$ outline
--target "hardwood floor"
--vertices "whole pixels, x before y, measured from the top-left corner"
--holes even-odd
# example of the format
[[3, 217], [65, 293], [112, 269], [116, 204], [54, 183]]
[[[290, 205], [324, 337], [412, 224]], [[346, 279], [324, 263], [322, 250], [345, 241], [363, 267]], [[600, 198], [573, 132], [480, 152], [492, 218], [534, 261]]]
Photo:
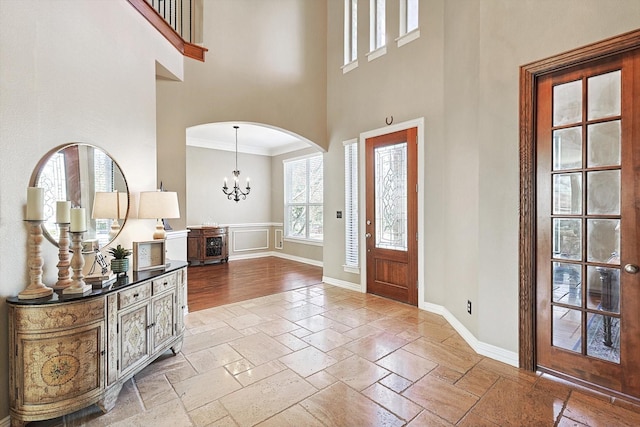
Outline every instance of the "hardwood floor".
[[188, 268], [188, 301], [189, 311], [193, 312], [205, 309], [278, 293], [320, 283], [322, 279], [322, 268], [276, 257], [265, 257], [245, 260], [237, 260], [226, 263], [201, 266], [193, 266]]

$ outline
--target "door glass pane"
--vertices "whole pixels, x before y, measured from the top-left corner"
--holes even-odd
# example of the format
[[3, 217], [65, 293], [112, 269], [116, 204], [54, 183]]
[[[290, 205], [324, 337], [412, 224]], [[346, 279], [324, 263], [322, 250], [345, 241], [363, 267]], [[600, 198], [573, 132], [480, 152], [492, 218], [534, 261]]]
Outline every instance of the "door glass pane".
[[576, 81], [558, 85], [553, 88], [553, 125], [557, 126], [575, 123], [582, 121], [582, 80]]
[[620, 305], [619, 297], [620, 293], [620, 270], [616, 268], [612, 268], [589, 266], [587, 268], [588, 292], [587, 307], [593, 309], [601, 310], [616, 313], [620, 313], [619, 309]]
[[587, 173], [587, 214], [616, 215], [620, 215], [620, 170], [611, 170], [609, 171], [596, 171]]
[[582, 234], [581, 219], [553, 219], [553, 257], [559, 259], [582, 260]]
[[571, 173], [569, 174], [558, 174], [553, 176], [553, 214], [582, 214], [582, 173]]
[[407, 251], [407, 142], [374, 148], [375, 200], [376, 247]]
[[621, 114], [621, 70], [616, 71], [589, 78], [587, 86], [588, 90], [587, 104], [588, 112], [588, 119], [591, 120], [606, 117], [616, 116]]
[[576, 264], [553, 262], [553, 301], [574, 306], [581, 306], [581, 286], [582, 282], [581, 265]]
[[615, 317], [589, 313], [587, 316], [587, 355], [601, 359], [610, 361], [614, 363], [620, 363], [620, 319]]
[[588, 146], [587, 159], [588, 167], [607, 166], [616, 166], [621, 164], [621, 125], [619, 119], [614, 121], [589, 125], [587, 130]]
[[570, 309], [564, 307], [554, 306], [553, 308], [552, 345], [557, 347], [576, 352], [582, 352], [581, 341], [582, 332], [581, 311]]
[[565, 129], [557, 130], [553, 132], [553, 170], [562, 170], [573, 169], [582, 167], [582, 127], [574, 127]]
[[589, 219], [587, 222], [587, 260], [591, 262], [596, 262], [614, 264], [620, 265], [619, 257], [618, 257], [620, 245], [619, 219]]

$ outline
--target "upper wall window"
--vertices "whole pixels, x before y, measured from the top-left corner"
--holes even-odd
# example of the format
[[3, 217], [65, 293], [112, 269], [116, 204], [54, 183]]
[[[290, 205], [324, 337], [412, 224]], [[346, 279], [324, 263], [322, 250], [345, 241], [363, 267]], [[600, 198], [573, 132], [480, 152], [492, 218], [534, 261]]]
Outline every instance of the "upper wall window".
[[319, 242], [323, 241], [323, 154], [319, 154], [306, 157], [284, 161], [285, 195], [285, 237], [290, 238]]
[[400, 32], [399, 37], [397, 40], [399, 47], [409, 42], [418, 38], [420, 34], [419, 29], [419, 0], [400, 0]]
[[372, 52], [386, 45], [386, 21], [385, 6], [386, 0], [370, 0], [370, 51]]
[[357, 0], [344, 0], [344, 63], [345, 65], [356, 61], [357, 57]]

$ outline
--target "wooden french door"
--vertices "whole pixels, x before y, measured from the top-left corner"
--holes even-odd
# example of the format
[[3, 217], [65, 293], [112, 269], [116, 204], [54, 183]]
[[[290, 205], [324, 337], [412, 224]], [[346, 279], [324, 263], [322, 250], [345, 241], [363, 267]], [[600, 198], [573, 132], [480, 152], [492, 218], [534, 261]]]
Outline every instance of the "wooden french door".
[[536, 95], [536, 241], [535, 257], [536, 305], [536, 354], [538, 368], [640, 398], [640, 253], [638, 249], [640, 234], [640, 49], [539, 77]]
[[365, 229], [367, 292], [379, 295], [413, 305], [417, 305], [417, 238], [417, 127], [388, 134], [366, 139], [366, 222]]

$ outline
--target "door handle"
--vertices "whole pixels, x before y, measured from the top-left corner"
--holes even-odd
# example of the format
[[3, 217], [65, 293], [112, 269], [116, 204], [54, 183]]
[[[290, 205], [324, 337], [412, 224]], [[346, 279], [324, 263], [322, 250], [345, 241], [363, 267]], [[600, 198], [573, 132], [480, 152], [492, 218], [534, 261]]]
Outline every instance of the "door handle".
[[630, 274], [636, 274], [640, 271], [640, 267], [634, 264], [626, 264], [624, 267], [625, 272], [629, 273]]
[[365, 234], [365, 236], [367, 239], [371, 237], [371, 233], [366, 232], [368, 233]]

